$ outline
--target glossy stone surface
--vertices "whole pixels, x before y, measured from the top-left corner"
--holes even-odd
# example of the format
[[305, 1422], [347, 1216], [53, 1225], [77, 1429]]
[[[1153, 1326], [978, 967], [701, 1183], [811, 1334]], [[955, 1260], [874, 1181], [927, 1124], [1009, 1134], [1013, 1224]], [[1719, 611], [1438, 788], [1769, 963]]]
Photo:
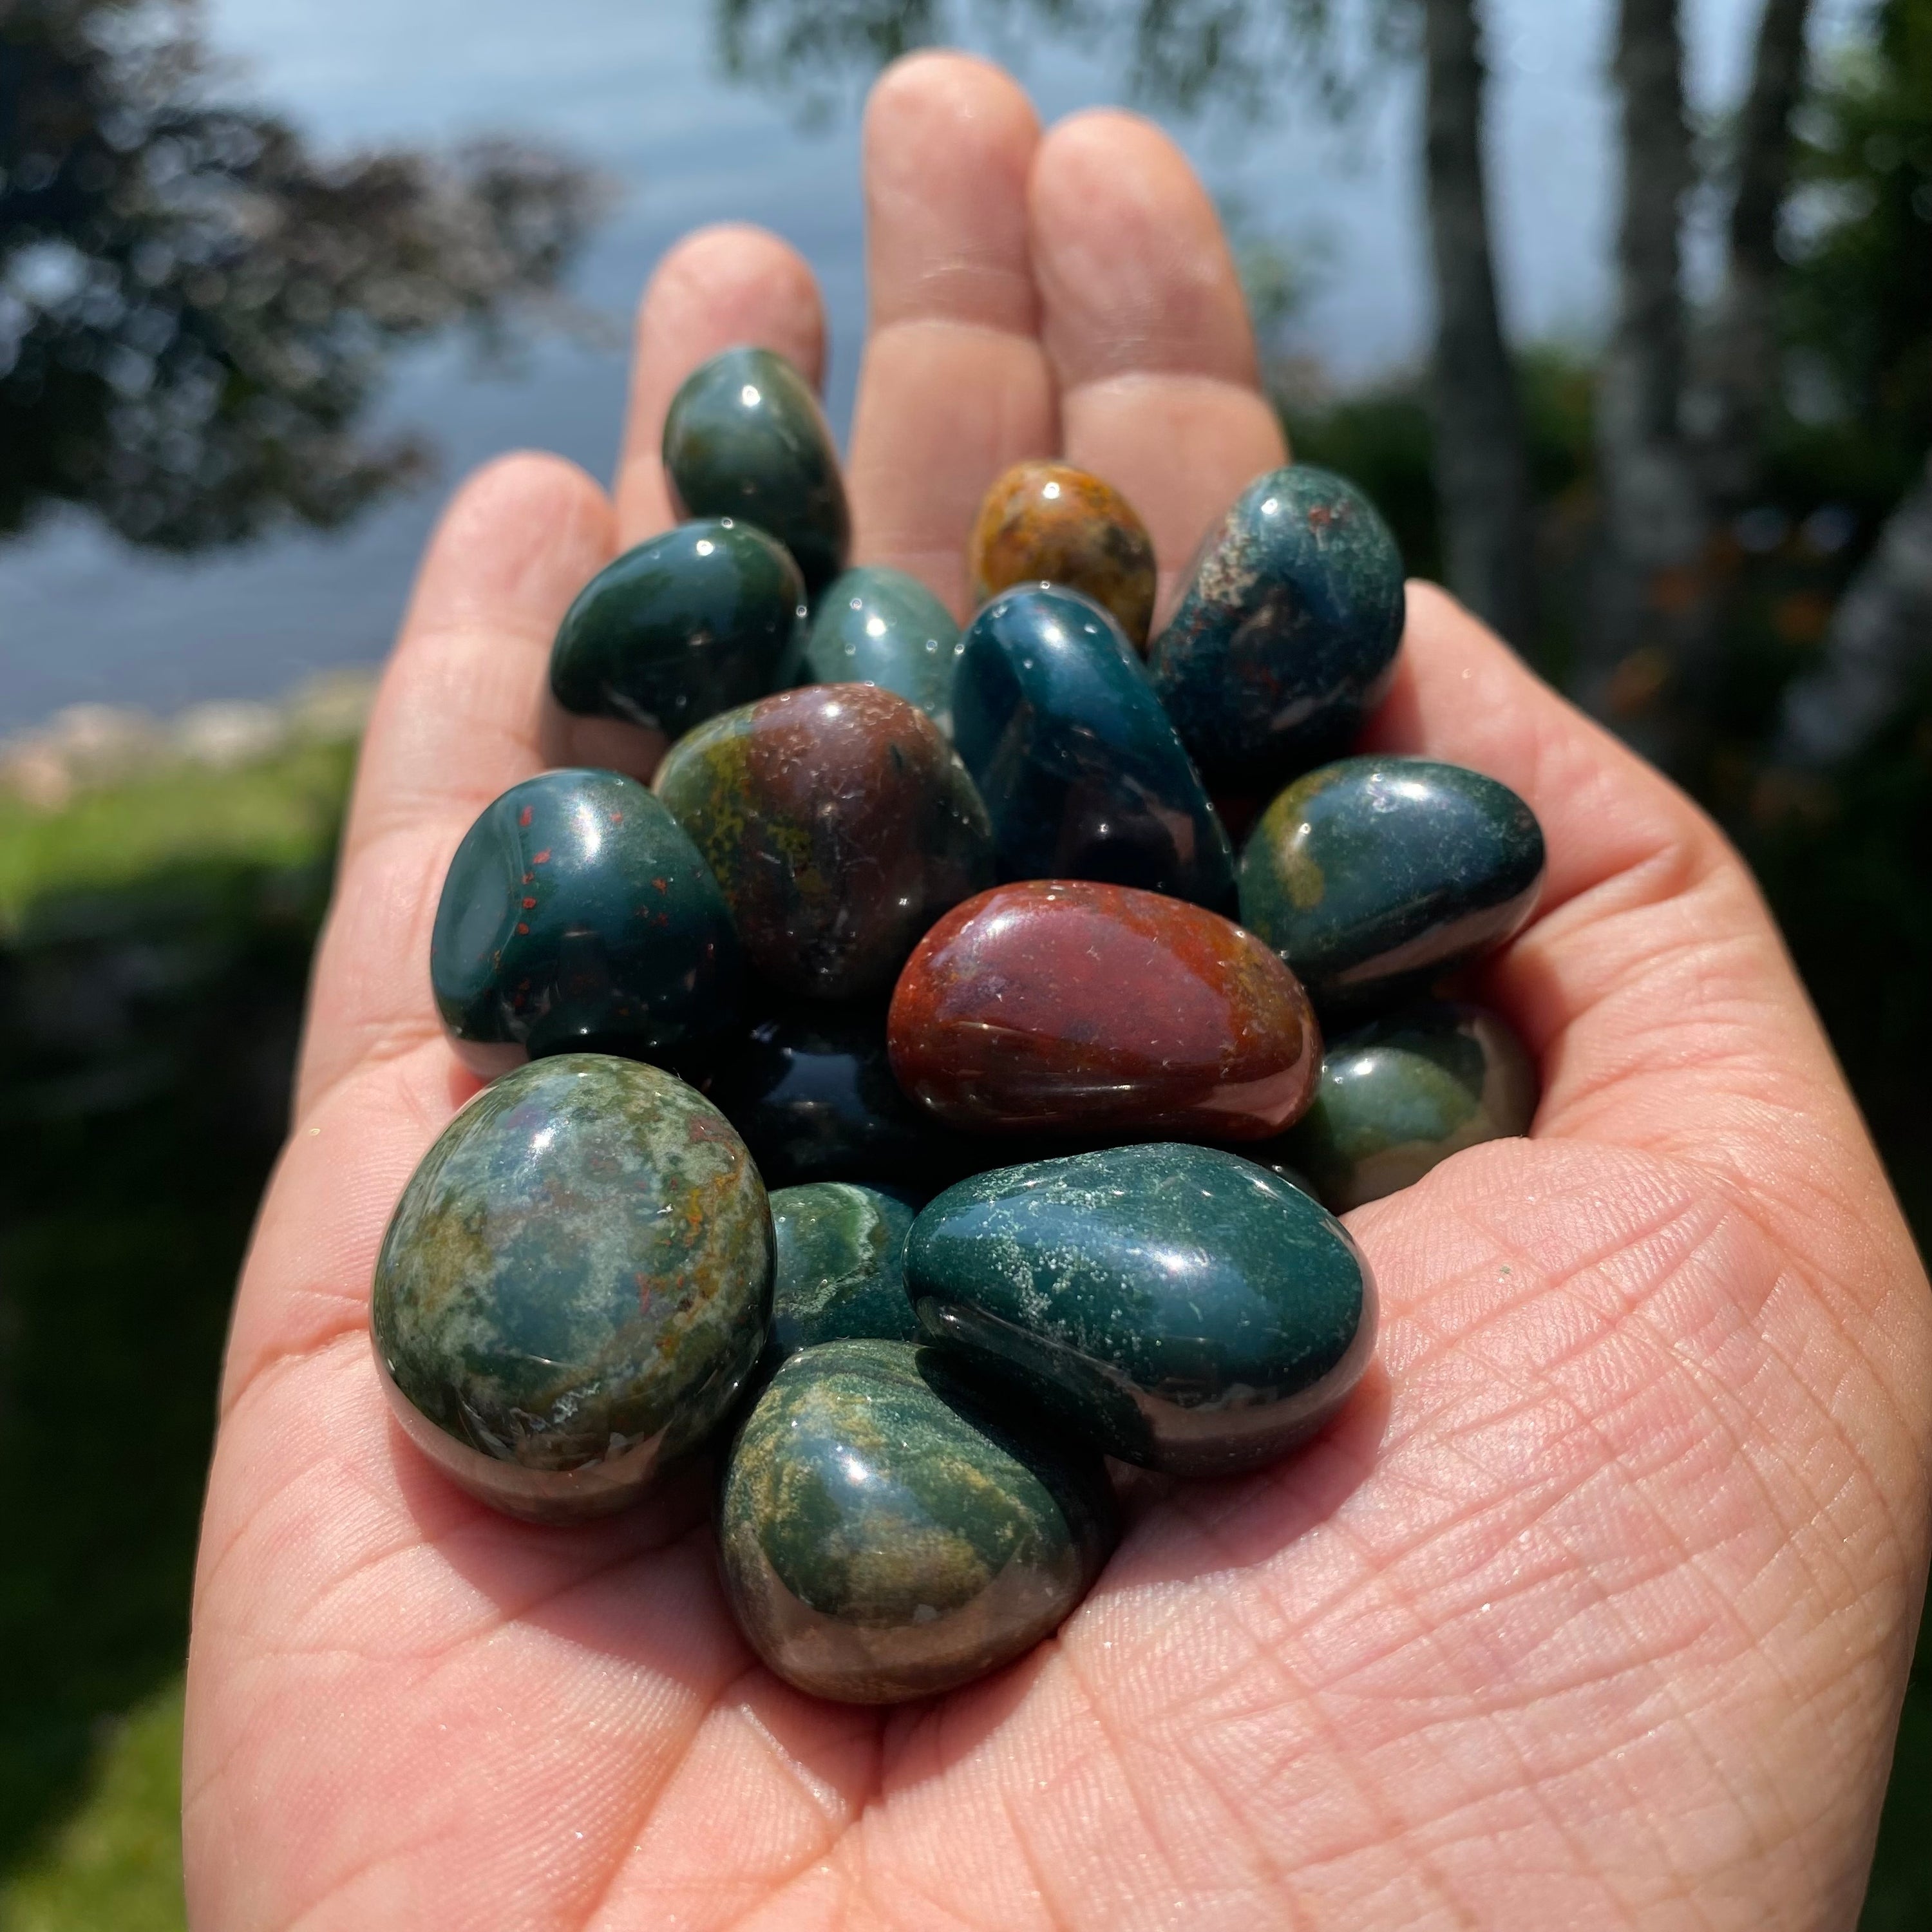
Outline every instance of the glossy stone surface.
[[888, 567], [860, 567], [847, 570], [828, 586], [814, 610], [809, 631], [778, 676], [780, 684], [857, 682], [877, 686], [907, 699], [934, 718], [943, 730], [950, 731], [954, 680], [963, 643], [959, 628], [945, 608], [916, 578]]
[[1099, 1458], [990, 1408], [933, 1352], [891, 1341], [851, 1340], [808, 1349], [785, 1362], [737, 1434], [720, 1495], [717, 1533], [730, 1605], [752, 1646], [774, 1672], [809, 1694], [862, 1704], [898, 1701], [957, 1688], [1018, 1658], [1064, 1622], [1100, 1574], [1117, 1536], [1112, 1496]]
[[777, 1250], [772, 1316], [760, 1372], [769, 1376], [783, 1360], [807, 1347], [844, 1338], [917, 1342], [920, 1331], [904, 1281], [903, 1255], [914, 1212], [904, 1201], [871, 1187], [830, 1181], [778, 1189], [770, 1197]]
[[446, 878], [431, 938], [430, 979], [440, 1014], [465, 1062], [488, 1078], [529, 1058], [581, 1049], [676, 1061], [732, 1025], [738, 1016], [740, 958], [723, 894], [688, 837], [645, 786], [613, 771], [568, 770], [547, 772], [512, 788], [484, 809], [458, 848]]
[[1308, 1000], [1293, 976], [1267, 946], [1225, 918], [1180, 900], [1090, 881], [1036, 881], [1001, 886], [959, 906], [927, 934], [902, 974], [890, 1011], [889, 1036], [892, 1070], [906, 1091], [948, 1125], [970, 1131], [1078, 1135], [1186, 1134], [1232, 1141], [1268, 1138], [1300, 1115], [1311, 1097], [1321, 1062], [1321, 1037]]
[[808, 590], [814, 592], [843, 569], [849, 544], [850, 520], [837, 451], [817, 398], [806, 380], [789, 362], [767, 349], [740, 346], [716, 355], [686, 379], [668, 407], [662, 453], [674, 497], [687, 518], [731, 517], [757, 526], [783, 544], [796, 560]]
[[742, 1142], [716, 1108], [682, 1082], [653, 1067], [603, 1055], [568, 1054], [532, 1061], [484, 1088], [443, 1131], [410, 1178], [386, 1234], [376, 1268], [372, 1335], [394, 1411], [411, 1438], [457, 1481], [484, 1500], [514, 1514], [554, 1521], [603, 1514], [633, 1500], [668, 1460], [700, 1441], [728, 1411], [764, 1342], [774, 1248], [766, 1193]]
[[1344, 749], [1386, 691], [1400, 643], [1406, 608], [1402, 560], [1391, 532], [1369, 500], [1346, 481], [1313, 466], [1294, 465], [1265, 475], [1248, 488], [1203, 544], [1172, 618], [1153, 644], [1149, 663], [1155, 686], [1205, 779], [1214, 788], [1264, 789]]
[[1121, 493], [1098, 477], [1062, 461], [1034, 460], [1016, 464], [994, 480], [982, 503], [969, 541], [968, 564], [975, 605], [1012, 586], [1049, 581], [1083, 592], [1112, 614], [1136, 651], [1145, 651], [1158, 580], [1153, 541], [1136, 512]]
[[770, 690], [781, 661], [805, 620], [805, 585], [789, 553], [762, 530], [729, 518], [686, 523], [626, 552], [590, 580], [565, 615], [553, 646], [550, 672], [553, 694], [567, 712], [610, 716], [660, 730], [674, 739], [706, 718]]
[[1280, 1153], [1306, 1172], [1325, 1203], [1339, 1214], [1413, 1184], [1453, 1154], [1489, 1141], [1528, 1134], [1539, 1098], [1537, 1071], [1528, 1050], [1506, 1022], [1489, 1011], [1462, 1004], [1425, 1002], [1376, 1020], [1330, 1042], [1314, 1106], [1280, 1144]]
[[1276, 1459], [1332, 1417], [1361, 1377], [1372, 1350], [1376, 1297], [1368, 1267], [1342, 1225], [1317, 1203], [1256, 1164], [1219, 1149], [1159, 1143], [1114, 1149], [993, 1172], [958, 1184], [933, 1200], [916, 1220], [906, 1254], [907, 1279], [928, 1336], [1039, 1403], [1080, 1438], [1126, 1460], [1182, 1475], [1232, 1474]]
[[1438, 977], [1503, 944], [1528, 920], [1541, 885], [1546, 856], [1540, 828], [1527, 805], [1506, 785], [1465, 768], [1424, 759], [1378, 756], [1342, 760], [1310, 773], [1285, 790], [1263, 816], [1244, 850], [1240, 871], [1241, 920], [1286, 958], [1320, 1009], [1339, 1011], [1413, 995]]
[[742, 1136], [768, 1185], [781, 1188], [824, 1179], [885, 1183], [930, 1189], [972, 1170], [977, 1145], [945, 1129], [904, 1095], [890, 1070], [884, 1002], [842, 1004], [798, 1003], [762, 1018], [750, 1029], [744, 1043], [722, 1060], [706, 1090]]
[[671, 748], [654, 780], [656, 794], [690, 835], [719, 881], [749, 964], [776, 988], [811, 997], [842, 1000], [886, 989], [919, 938], [942, 913], [992, 882], [993, 852], [988, 816], [964, 768], [934, 721], [902, 697], [872, 686], [841, 683], [784, 692], [710, 720]]
[[989, 811], [1002, 879], [1084, 878], [1146, 889], [1232, 913], [1234, 904], [1232, 850], [1178, 737], [1118, 623], [1088, 598], [1066, 590], [1036, 587], [1006, 592], [985, 606], [968, 629], [954, 694], [954, 741]]

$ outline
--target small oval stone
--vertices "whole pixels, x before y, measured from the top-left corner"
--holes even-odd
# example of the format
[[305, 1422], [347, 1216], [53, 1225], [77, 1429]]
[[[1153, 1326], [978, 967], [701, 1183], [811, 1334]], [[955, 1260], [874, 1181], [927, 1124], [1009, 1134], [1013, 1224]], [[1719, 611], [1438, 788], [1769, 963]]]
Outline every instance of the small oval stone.
[[1528, 1135], [1534, 1115], [1539, 1088], [1534, 1060], [1514, 1030], [1497, 1015], [1466, 1004], [1427, 1002], [1374, 1021], [1330, 1043], [1314, 1105], [1280, 1145], [1282, 1155], [1308, 1173], [1324, 1202], [1338, 1213], [1386, 1196], [1414, 1184], [1454, 1154], [1489, 1141]]
[[902, 1201], [872, 1187], [834, 1181], [781, 1188], [770, 1196], [776, 1254], [772, 1316], [760, 1372], [768, 1376], [783, 1360], [806, 1348], [843, 1338], [918, 1342], [920, 1330], [904, 1285], [902, 1258], [914, 1210]]
[[709, 1093], [745, 1138], [767, 1184], [781, 1188], [816, 1180], [878, 1181], [930, 1190], [973, 1170], [978, 1144], [943, 1127], [904, 1094], [890, 1070], [884, 1003], [802, 1003], [765, 1017], [752, 1028], [743, 1044], [723, 1060], [708, 1084]]
[[388, 1227], [376, 1264], [371, 1334], [394, 1412], [414, 1442], [471, 1494], [514, 1515], [556, 1522], [605, 1514], [635, 1498], [667, 1461], [700, 1442], [731, 1406], [763, 1347], [770, 1304], [774, 1244], [766, 1193], [743, 1144], [720, 1113], [688, 1086], [656, 1068], [607, 1056], [569, 1054], [527, 1063], [485, 1088], [453, 1120], [416, 1168]]
[[748, 701], [770, 688], [781, 661], [806, 620], [805, 585], [788, 551], [760, 529], [726, 518], [684, 524], [626, 552], [591, 580], [566, 612], [554, 644], [549, 675], [557, 703], [572, 713], [614, 716], [676, 737], [716, 712]]
[[1242, 921], [1282, 956], [1324, 1012], [1406, 997], [1508, 940], [1531, 916], [1544, 876], [1546, 851], [1540, 826], [1528, 805], [1501, 782], [1460, 766], [1420, 758], [1376, 755], [1342, 760], [1309, 774], [1285, 790], [1264, 814], [1245, 849], [1240, 872]]
[[810, 1695], [856, 1703], [892, 1702], [956, 1688], [1016, 1659], [1064, 1623], [1100, 1574], [1118, 1537], [1113, 1498], [1100, 1459], [989, 1406], [932, 1351], [890, 1341], [850, 1340], [807, 1349], [785, 1361], [738, 1432], [720, 1493], [717, 1532], [730, 1604], [752, 1646], [776, 1675]]
[[963, 644], [960, 629], [944, 605], [916, 578], [887, 567], [860, 567], [846, 570], [827, 587], [814, 610], [808, 634], [777, 680], [782, 684], [860, 682], [894, 692], [925, 712], [946, 732], [951, 729], [953, 683]]
[[784, 692], [712, 719], [671, 748], [654, 780], [657, 794], [692, 837], [718, 879], [750, 964], [781, 991], [840, 1000], [885, 989], [920, 937], [943, 912], [992, 882], [994, 857], [988, 816], [964, 767], [933, 721], [904, 698], [872, 686], [841, 683]]
[[768, 349], [739, 346], [714, 356], [685, 380], [668, 409], [662, 439], [662, 459], [674, 500], [686, 518], [730, 517], [755, 525], [784, 545], [796, 561], [808, 590], [816, 591], [844, 568], [850, 524], [837, 451], [818, 401], [809, 383], [788, 361]]
[[487, 1078], [527, 1059], [571, 1050], [676, 1060], [707, 1044], [736, 1020], [740, 976], [740, 951], [722, 893], [690, 839], [662, 803], [638, 781], [611, 771], [565, 769], [519, 783], [484, 809], [459, 845], [446, 878], [433, 931], [430, 976], [440, 1014], [465, 1064]]
[[1154, 686], [1206, 781], [1216, 788], [1264, 790], [1344, 748], [1386, 692], [1400, 641], [1406, 604], [1401, 555], [1385, 523], [1366, 496], [1342, 478], [1311, 466], [1293, 465], [1264, 475], [1246, 489], [1203, 544], [1177, 608], [1149, 653]]
[[998, 887], [961, 905], [928, 933], [902, 972], [890, 1012], [892, 1068], [904, 1089], [946, 1124], [964, 1130], [1091, 1136], [1186, 1133], [1232, 1141], [1268, 1138], [1300, 1116], [1311, 1098], [1321, 1062], [1321, 1037], [1309, 1001], [1292, 974], [1262, 941], [1216, 914], [1155, 894], [1085, 881], [1035, 881]]
[[1093, 601], [1070, 590], [1036, 586], [996, 596], [968, 626], [954, 692], [954, 741], [988, 809], [1002, 879], [1084, 878], [1159, 892], [1228, 913], [1234, 908], [1232, 850], [1181, 743], [1119, 626]]
[[1185, 1476], [1234, 1474], [1276, 1460], [1331, 1418], [1360, 1380], [1372, 1352], [1377, 1299], [1368, 1266], [1342, 1225], [1317, 1203], [1267, 1169], [1219, 1148], [1160, 1144], [1124, 1147], [997, 1171], [959, 1183], [932, 1201], [914, 1224], [904, 1267], [922, 1326], [931, 1339], [1035, 1401], [1081, 1439], [1131, 1462]]
[[982, 502], [970, 540], [968, 562], [976, 606], [1011, 586], [1048, 581], [1082, 592], [1110, 612], [1137, 652], [1145, 652], [1157, 583], [1154, 545], [1144, 525], [1124, 495], [1100, 478], [1064, 462], [1031, 460], [1013, 465], [994, 480]]

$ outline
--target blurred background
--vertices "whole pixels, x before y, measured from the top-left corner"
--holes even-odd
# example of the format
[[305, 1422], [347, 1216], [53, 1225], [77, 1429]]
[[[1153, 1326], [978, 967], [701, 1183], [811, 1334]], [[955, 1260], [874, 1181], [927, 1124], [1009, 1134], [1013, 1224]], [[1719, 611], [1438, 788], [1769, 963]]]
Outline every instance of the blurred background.
[[[1759, 872], [1924, 1244], [1932, 1212], [1932, 0], [0, 0], [0, 1418], [13, 1450], [0, 1573], [0, 1928], [178, 1928], [178, 1706], [188, 1582], [226, 1308], [256, 1198], [281, 1133], [304, 980], [362, 716], [422, 538], [455, 477], [500, 448], [544, 446], [605, 473], [616, 450], [629, 309], [657, 254], [698, 222], [748, 218], [784, 233], [817, 266], [831, 314], [830, 412], [848, 416], [862, 323], [856, 108], [880, 63], [920, 43], [965, 44], [1008, 61], [1048, 116], [1103, 100], [1156, 114], [1193, 154], [1235, 236], [1272, 387], [1298, 454], [1350, 473], [1384, 506], [1414, 571], [1448, 580], [1544, 672], [1686, 783], [1728, 826]], [[1910, 1694], [1865, 1927], [1932, 1928], [1932, 1678], [1923, 1663]]]

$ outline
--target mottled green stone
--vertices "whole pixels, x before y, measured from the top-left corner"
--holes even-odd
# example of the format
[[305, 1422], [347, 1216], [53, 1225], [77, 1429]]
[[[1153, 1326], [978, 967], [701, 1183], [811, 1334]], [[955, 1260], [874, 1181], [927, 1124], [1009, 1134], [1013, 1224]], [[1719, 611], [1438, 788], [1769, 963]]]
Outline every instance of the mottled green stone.
[[608, 770], [567, 770], [547, 772], [514, 786], [484, 808], [458, 848], [446, 878], [433, 930], [430, 976], [440, 1016], [466, 1063], [488, 1078], [526, 1058], [583, 1049], [674, 1061], [714, 1039], [737, 1018], [740, 954], [722, 892], [692, 843], [664, 806], [635, 779]]
[[1117, 1534], [1112, 1495], [1100, 1459], [991, 1406], [933, 1352], [892, 1341], [848, 1339], [804, 1350], [784, 1364], [738, 1433], [720, 1493], [718, 1533], [730, 1601], [746, 1636], [768, 1666], [794, 1686], [820, 1696], [866, 1704], [897, 1701], [956, 1688], [1015, 1659], [1063, 1623], [1100, 1573]]
[[848, 569], [828, 586], [814, 608], [809, 631], [778, 676], [782, 684], [856, 682], [874, 685], [896, 693], [926, 712], [944, 731], [951, 731], [953, 682], [963, 646], [961, 630], [943, 604], [916, 578], [884, 566]]
[[1216, 790], [1263, 790], [1344, 748], [1387, 690], [1400, 640], [1406, 604], [1402, 559], [1389, 527], [1364, 494], [1345, 479], [1312, 465], [1293, 464], [1264, 475], [1249, 486], [1202, 544], [1172, 617], [1151, 645], [1148, 666], [1155, 688], [1204, 780]]
[[725, 518], [686, 523], [625, 553], [590, 581], [566, 612], [554, 644], [550, 670], [552, 692], [566, 712], [616, 717], [677, 737], [706, 718], [766, 692], [806, 619], [805, 586], [790, 553], [760, 528]]
[[1343, 1226], [1318, 1203], [1256, 1164], [1215, 1148], [1161, 1144], [1125, 1147], [990, 1172], [958, 1184], [929, 1203], [915, 1222], [904, 1262], [908, 1284], [927, 1336], [1032, 1396], [1083, 1439], [1130, 1462], [1184, 1475], [1233, 1473], [1273, 1460], [1323, 1424], [1347, 1398], [1366, 1366], [1374, 1340], [1376, 1296], [1368, 1267]]
[[1377, 756], [1347, 759], [1312, 772], [1285, 790], [1264, 813], [1244, 850], [1240, 870], [1241, 922], [1279, 951], [1319, 1006], [1335, 1013], [1409, 997], [1507, 940], [1528, 920], [1542, 883], [1546, 854], [1540, 827], [1528, 806], [1504, 784], [1463, 767], [1420, 758]]
[[761, 1372], [766, 1373], [802, 1348], [836, 1340], [852, 1338], [918, 1341], [920, 1332], [904, 1280], [903, 1256], [914, 1211], [902, 1201], [872, 1188], [847, 1183], [820, 1183], [777, 1190], [770, 1197], [777, 1255], [771, 1323]]
[[742, 1142], [716, 1107], [662, 1070], [613, 1057], [572, 1054], [529, 1062], [485, 1088], [446, 1129], [412, 1174], [384, 1237], [371, 1304], [373, 1340], [399, 1418], [416, 1443], [474, 1494], [514, 1514], [555, 1520], [606, 1512], [636, 1496], [664, 1462], [701, 1440], [728, 1409], [763, 1347], [770, 1304], [774, 1243], [766, 1192]]
[[810, 590], [815, 591], [842, 569], [849, 542], [849, 515], [837, 452], [820, 407], [809, 385], [790, 362], [769, 350], [740, 346], [716, 355], [686, 379], [668, 410], [662, 440], [663, 460], [674, 497], [687, 517], [736, 517], [767, 531], [791, 551]]
[[1378, 1019], [1329, 1042], [1316, 1102], [1295, 1129], [1271, 1146], [1310, 1174], [1324, 1201], [1338, 1213], [1383, 1197], [1418, 1180], [1451, 1154], [1490, 1140], [1527, 1135], [1536, 1110], [1538, 1084], [1534, 1061], [1514, 1031], [1495, 1013], [1460, 1004], [1427, 1002]]

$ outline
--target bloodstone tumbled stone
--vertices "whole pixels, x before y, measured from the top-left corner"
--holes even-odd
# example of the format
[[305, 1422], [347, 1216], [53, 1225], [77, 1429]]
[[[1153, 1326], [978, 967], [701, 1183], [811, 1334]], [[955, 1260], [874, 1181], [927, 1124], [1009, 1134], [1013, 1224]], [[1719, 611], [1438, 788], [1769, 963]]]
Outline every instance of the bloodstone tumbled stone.
[[954, 692], [954, 741], [988, 809], [1003, 879], [1089, 878], [1155, 891], [1231, 913], [1234, 904], [1232, 850], [1182, 745], [1118, 622], [1090, 599], [1070, 590], [1036, 587], [1004, 593], [987, 604], [968, 628]]
[[1326, 1204], [1339, 1213], [1387, 1196], [1414, 1183], [1454, 1154], [1489, 1141], [1528, 1134], [1534, 1114], [1539, 1087], [1532, 1058], [1512, 1029], [1496, 1014], [1464, 1004], [1428, 1002], [1375, 1021], [1330, 1043], [1315, 1102], [1281, 1145], [1282, 1156], [1306, 1171]]
[[1261, 1466], [1292, 1448], [1334, 1414], [1362, 1376], [1373, 1347], [1376, 1296], [1367, 1265], [1341, 1223], [1317, 1203], [1262, 1167], [1220, 1149], [1164, 1144], [1126, 1147], [996, 1171], [958, 1184], [933, 1200], [915, 1221], [904, 1265], [922, 1325], [933, 1340], [1037, 1404], [1079, 1438], [1128, 1461], [1180, 1475], [1228, 1474]]
[[729, 1409], [765, 1340], [774, 1252], [766, 1195], [742, 1142], [716, 1108], [682, 1082], [653, 1067], [602, 1055], [568, 1054], [530, 1062], [485, 1088], [447, 1127], [416, 1169], [389, 1224], [378, 1259], [372, 1304], [373, 1341], [397, 1417], [416, 1444], [472, 1494], [513, 1514], [556, 1521], [605, 1513], [633, 1499], [668, 1460], [700, 1442]]
[[431, 937], [430, 978], [439, 1011], [458, 1050], [472, 1069], [488, 1078], [530, 1058], [578, 1049], [676, 1060], [712, 1040], [736, 1018], [740, 952], [722, 893], [693, 844], [663, 805], [637, 781], [610, 771], [566, 769], [518, 784], [485, 808], [458, 847], [446, 879]]
[[717, 1534], [730, 1605], [752, 1647], [774, 1672], [809, 1694], [854, 1702], [884, 1704], [961, 1686], [1016, 1658], [1060, 1626], [1100, 1574], [1118, 1534], [1112, 1498], [1100, 1458], [992, 1407], [932, 1351], [890, 1341], [845, 1340], [807, 1349], [785, 1361], [737, 1434], [720, 1493]]
[[677, 736], [705, 718], [770, 690], [782, 659], [805, 622], [805, 588], [795, 562], [777, 540], [750, 525], [724, 518], [684, 524], [628, 551], [590, 580], [566, 614], [553, 647], [550, 671], [553, 694], [567, 712], [617, 717]]
[[1258, 939], [1214, 913], [1152, 893], [1084, 881], [1039, 881], [1000, 886], [960, 906], [927, 934], [902, 974], [890, 1012], [892, 1067], [903, 1088], [947, 1124], [967, 1130], [1090, 1136], [1183, 1132], [1234, 1141], [1269, 1138], [1298, 1118], [1310, 1101], [1321, 1062], [1320, 1036], [1306, 995], [1276, 956]]
[[1110, 612], [1138, 652], [1145, 650], [1156, 589], [1156, 558], [1151, 538], [1137, 513], [1120, 491], [1095, 476], [1064, 462], [1034, 460], [1016, 464], [997, 478], [982, 501], [969, 542], [969, 567], [976, 605], [1011, 586], [1049, 581], [1083, 592]]
[[920, 1331], [904, 1282], [903, 1253], [914, 1211], [903, 1202], [874, 1188], [832, 1181], [779, 1189], [770, 1197], [777, 1249], [772, 1316], [761, 1371], [769, 1375], [783, 1360], [804, 1348], [836, 1340], [858, 1338], [916, 1342]]
[[888, 567], [860, 567], [845, 571], [827, 587], [814, 610], [809, 632], [779, 675], [780, 684], [857, 682], [874, 685], [896, 693], [931, 716], [944, 730], [950, 730], [954, 680], [963, 642], [958, 627], [943, 604], [916, 579]]
[[1320, 1009], [1339, 1011], [1408, 996], [1508, 940], [1530, 917], [1544, 877], [1545, 844], [1535, 815], [1515, 793], [1496, 780], [1459, 766], [1419, 758], [1379, 756], [1345, 760], [1310, 773], [1283, 791], [1264, 815], [1244, 850], [1240, 871], [1241, 919], [1288, 961]]
[[755, 525], [784, 544], [796, 561], [808, 589], [816, 590], [843, 568], [849, 539], [849, 516], [836, 449], [817, 398], [804, 377], [786, 359], [766, 349], [740, 346], [716, 355], [686, 379], [668, 407], [662, 439], [662, 456], [670, 488], [682, 514], [691, 518], [732, 517]]
[[932, 719], [896, 694], [864, 684], [838, 684], [782, 692], [708, 722], [670, 749], [654, 781], [658, 795], [692, 838], [718, 878], [750, 964], [781, 990], [835, 1000], [885, 989], [920, 936], [943, 912], [992, 881], [993, 852], [986, 814], [964, 768]]
[[746, 1140], [767, 1184], [780, 1187], [823, 1180], [874, 1180], [931, 1190], [973, 1170], [970, 1142], [944, 1128], [903, 1094], [890, 1070], [884, 1002], [811, 1003], [794, 1004], [755, 1023], [742, 1045], [723, 1058], [706, 1090]]
[[1206, 781], [1217, 789], [1265, 788], [1343, 749], [1385, 691], [1399, 646], [1405, 610], [1402, 563], [1392, 534], [1368, 498], [1344, 480], [1318, 468], [1296, 465], [1268, 473], [1249, 487], [1204, 542], [1172, 618], [1152, 644], [1149, 663], [1156, 688]]

